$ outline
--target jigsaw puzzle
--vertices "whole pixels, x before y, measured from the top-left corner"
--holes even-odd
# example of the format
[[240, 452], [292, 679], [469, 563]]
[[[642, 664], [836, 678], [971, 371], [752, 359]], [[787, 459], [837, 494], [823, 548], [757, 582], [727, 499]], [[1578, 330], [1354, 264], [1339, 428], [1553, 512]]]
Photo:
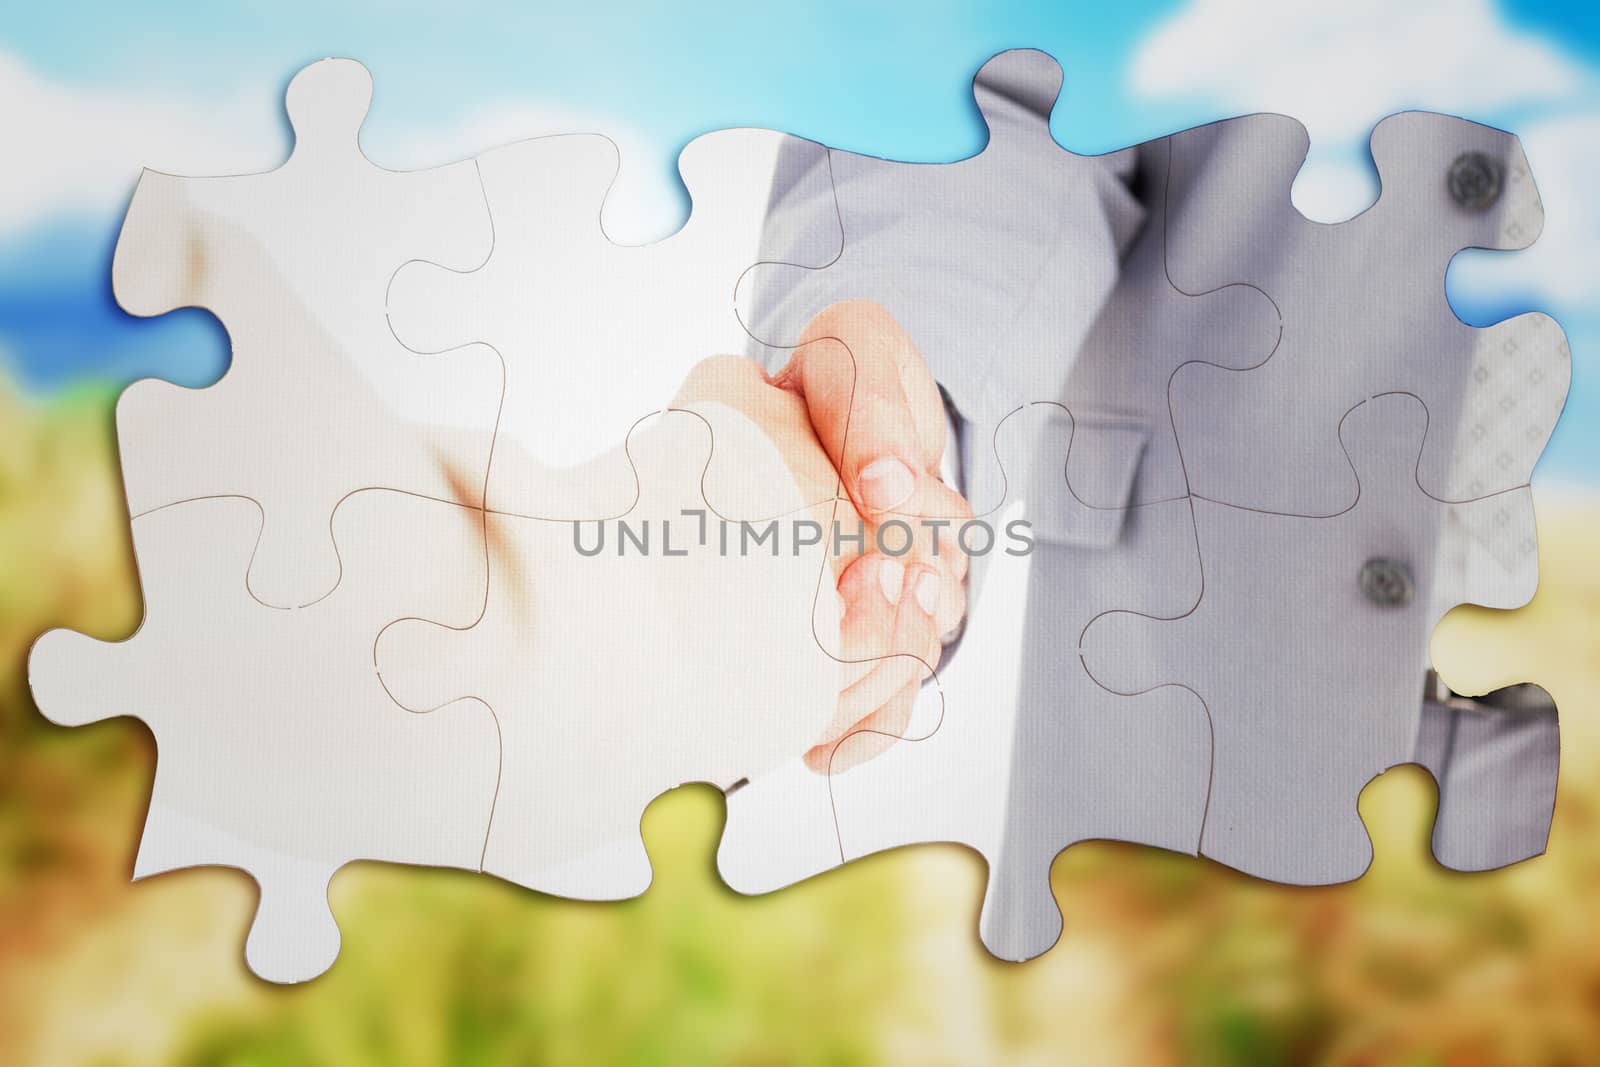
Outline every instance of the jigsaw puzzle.
[[358, 62], [324, 59], [295, 76], [286, 100], [297, 143], [284, 166], [264, 176], [139, 179], [112, 265], [116, 298], [135, 315], [208, 307], [230, 332], [234, 363], [209, 390], [136, 382], [118, 404], [118, 432], [147, 620], [121, 645], [54, 631], [35, 645], [29, 679], [45, 716], [66, 725], [134, 714], [156, 732], [160, 760], [135, 878], [202, 863], [239, 866], [262, 888], [246, 960], [265, 979], [304, 981], [330, 966], [340, 943], [325, 888], [350, 859], [462, 867], [563, 896], [618, 900], [651, 882], [638, 819], [655, 796], [686, 781], [711, 781], [728, 795], [718, 870], [740, 892], [769, 892], [882, 849], [941, 840], [970, 846], [990, 864], [979, 932], [995, 956], [1022, 960], [1049, 949], [1064, 925], [1049, 888], [1052, 859], [1073, 842], [1106, 837], [1204, 856], [1279, 882], [1318, 883], [1358, 877], [1372, 853], [1355, 799], [1370, 778], [1401, 762], [1422, 763], [1440, 783], [1433, 852], [1448, 867], [1486, 870], [1542, 852], [1554, 801], [1559, 732], [1554, 704], [1532, 684], [1466, 700], [1428, 670], [1432, 625], [1459, 602], [1514, 608], [1533, 594], [1538, 560], [1528, 479], [1566, 398], [1571, 359], [1559, 325], [1533, 312], [1481, 330], [1459, 322], [1444, 299], [1444, 268], [1462, 247], [1522, 248], [1544, 224], [1537, 192], [1515, 136], [1445, 115], [1391, 115], [1371, 138], [1383, 196], [1359, 217], [1331, 227], [1302, 218], [1287, 195], [1307, 149], [1301, 125], [1274, 114], [1231, 119], [1099, 157], [1071, 154], [1049, 132], [1063, 75], [1047, 54], [1013, 50], [986, 62], [972, 84], [989, 143], [952, 164], [886, 161], [766, 130], [719, 130], [691, 141], [678, 160], [694, 209], [681, 231], [649, 246], [617, 246], [601, 224], [619, 155], [598, 133], [532, 138], [430, 172], [387, 172], [360, 153], [372, 81]]

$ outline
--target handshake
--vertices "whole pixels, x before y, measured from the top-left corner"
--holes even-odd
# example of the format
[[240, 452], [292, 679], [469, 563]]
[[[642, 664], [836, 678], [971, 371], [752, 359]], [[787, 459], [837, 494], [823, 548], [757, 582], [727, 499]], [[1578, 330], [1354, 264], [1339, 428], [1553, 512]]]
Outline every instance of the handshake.
[[[922, 356], [885, 308], [867, 301], [847, 301], [830, 306], [810, 323], [786, 366], [770, 377], [753, 360], [732, 356], [712, 357], [693, 367], [673, 406], [721, 403], [748, 417], [775, 444], [808, 502], [832, 499], [836, 509], [827, 554], [839, 600], [839, 696], [835, 715], [804, 757], [807, 765], [819, 774], [841, 771], [876, 754], [905, 732], [920, 685], [939, 660], [942, 644], [959, 632], [966, 608], [967, 553], [958, 544], [956, 531], [974, 516], [966, 500], [940, 478], [948, 430], [943, 399]], [[870, 734], [838, 752], [833, 749], [846, 735]]]

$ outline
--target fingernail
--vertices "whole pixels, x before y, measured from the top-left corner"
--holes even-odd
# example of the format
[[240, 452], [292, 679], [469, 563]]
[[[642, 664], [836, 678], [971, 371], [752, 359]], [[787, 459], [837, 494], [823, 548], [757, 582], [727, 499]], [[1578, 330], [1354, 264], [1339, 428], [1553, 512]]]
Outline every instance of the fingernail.
[[940, 593], [940, 579], [935, 572], [930, 571], [923, 574], [918, 580], [915, 587], [915, 596], [923, 611], [930, 616], [934, 615], [939, 603]]
[[891, 558], [887, 558], [878, 565], [878, 578], [882, 594], [890, 604], [898, 603], [904, 583], [905, 569], [903, 564]]
[[860, 491], [864, 502], [875, 511], [887, 511], [899, 506], [909, 499], [915, 489], [916, 479], [910, 468], [898, 459], [890, 457], [878, 460], [867, 466], [859, 476]]

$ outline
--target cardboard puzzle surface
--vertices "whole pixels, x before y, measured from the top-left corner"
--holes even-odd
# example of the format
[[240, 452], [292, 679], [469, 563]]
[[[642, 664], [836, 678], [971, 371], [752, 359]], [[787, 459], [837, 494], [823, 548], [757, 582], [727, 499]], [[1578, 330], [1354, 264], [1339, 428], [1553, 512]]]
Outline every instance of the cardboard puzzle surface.
[[[679, 158], [694, 210], [681, 232], [649, 246], [617, 246], [599, 223], [619, 159], [599, 134], [533, 138], [434, 171], [388, 172], [359, 151], [372, 81], [351, 59], [311, 64], [288, 87], [294, 153], [268, 175], [140, 178], [115, 254], [113, 291], [134, 315], [208, 307], [229, 330], [233, 366], [207, 390], [137, 382], [118, 403], [118, 434], [147, 618], [125, 643], [53, 631], [34, 646], [29, 677], [41, 712], [63, 725], [134, 714], [156, 733], [160, 760], [135, 878], [206, 863], [244, 868], [263, 890], [245, 958], [275, 982], [315, 978], [339, 951], [327, 881], [351, 859], [462, 867], [560, 895], [605, 901], [643, 893], [652, 876], [637, 824], [653, 797], [686, 781], [712, 782], [728, 795], [718, 869], [733, 889], [765, 893], [880, 850], [935, 840], [967, 844], [990, 864], [979, 933], [997, 957], [1026, 960], [1061, 936], [1049, 865], [1071, 843], [1105, 837], [1209, 857], [1262, 878], [1311, 885], [1359, 877], [1372, 855], [1356, 796], [1389, 766], [1420, 762], [1440, 783], [1434, 855], [1455, 869], [1484, 870], [1541, 853], [1554, 803], [1556, 710], [1533, 685], [1469, 701], [1447, 692], [1428, 669], [1432, 626], [1457, 603], [1519, 607], [1538, 581], [1529, 478], [1565, 400], [1571, 358], [1559, 325], [1534, 312], [1480, 330], [1459, 322], [1444, 298], [1444, 269], [1462, 247], [1522, 248], [1544, 224], [1532, 176], [1515, 136], [1442, 114], [1391, 115], [1371, 137], [1384, 192], [1371, 209], [1337, 226], [1306, 221], [1287, 196], [1307, 149], [1304, 128], [1281, 115], [1238, 117], [1096, 158], [1066, 152], [1049, 133], [1061, 69], [1042, 52], [998, 54], [973, 81], [987, 147], [956, 163], [890, 162], [759, 129], [697, 137]], [[919, 491], [881, 508], [862, 498], [885, 382], [923, 393], [942, 417], [899, 428], [918, 453]], [[806, 421], [826, 387], [849, 417], [826, 427]], [[946, 592], [925, 603], [929, 530]], [[882, 538], [905, 527], [904, 559]]]

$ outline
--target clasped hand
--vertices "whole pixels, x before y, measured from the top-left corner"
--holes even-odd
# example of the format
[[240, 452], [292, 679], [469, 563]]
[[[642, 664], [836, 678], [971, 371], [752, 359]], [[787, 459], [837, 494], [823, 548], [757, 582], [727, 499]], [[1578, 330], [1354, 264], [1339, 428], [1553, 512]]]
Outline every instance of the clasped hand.
[[[833, 304], [809, 324], [787, 365], [769, 377], [753, 359], [716, 356], [694, 367], [676, 403], [719, 402], [743, 412], [771, 436], [809, 500], [836, 496], [835, 523], [853, 536], [833, 540], [828, 551], [842, 609], [839, 638], [840, 690], [836, 714], [804, 759], [816, 773], [838, 772], [881, 753], [906, 731], [918, 691], [939, 660], [943, 642], [958, 632], [966, 610], [965, 580], [969, 562], [949, 532], [973, 517], [968, 502], [939, 476], [948, 433], [943, 399], [922, 356], [885, 308], [865, 300]], [[842, 749], [838, 742], [854, 733], [865, 735]], [[878, 537], [881, 527], [897, 520], [900, 525]]]

